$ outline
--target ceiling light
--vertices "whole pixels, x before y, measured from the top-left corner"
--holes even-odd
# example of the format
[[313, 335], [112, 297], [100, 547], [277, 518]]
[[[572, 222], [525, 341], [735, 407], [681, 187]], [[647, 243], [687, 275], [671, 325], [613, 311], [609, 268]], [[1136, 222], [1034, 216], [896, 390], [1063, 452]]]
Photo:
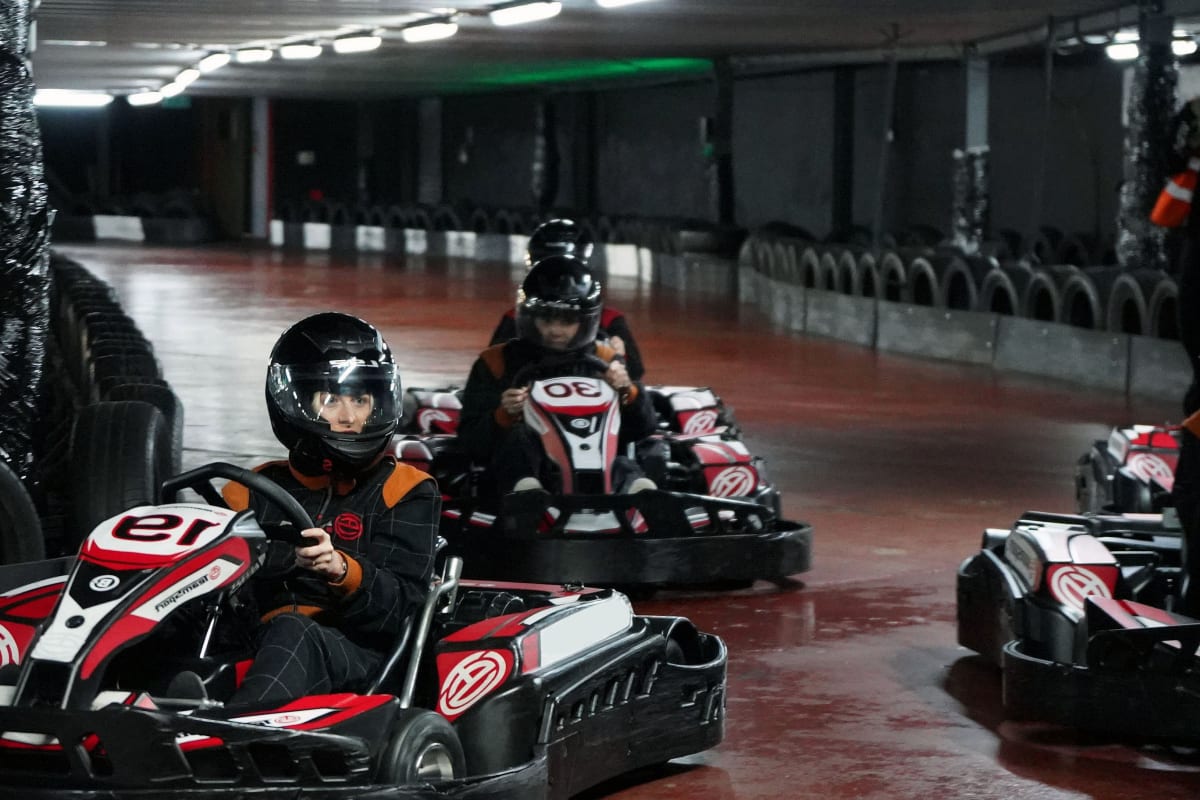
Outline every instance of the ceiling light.
[[561, 2], [549, 2], [545, 0], [536, 0], [529, 2], [522, 0], [522, 2], [508, 4], [495, 8], [489, 12], [489, 16], [494, 25], [501, 26], [518, 25], [551, 18], [559, 14], [562, 7]]
[[1195, 40], [1191, 38], [1184, 38], [1182, 39], [1176, 39], [1172, 41], [1172, 51], [1177, 56], [1186, 56], [1194, 54], [1197, 50], [1197, 44]]
[[182, 87], [186, 87], [200, 77], [200, 70], [193, 68], [183, 69], [175, 78], [174, 82]]
[[163, 86], [158, 92], [165, 98], [174, 97], [182, 93], [186, 87], [183, 85], [176, 82], [172, 82]]
[[1117, 43], [1136, 43], [1140, 37], [1136, 30], [1121, 30], [1114, 33], [1113, 40]]
[[231, 55], [226, 52], [216, 52], [208, 55], [201, 59], [197, 65], [198, 70], [202, 73], [208, 73], [223, 67], [229, 63], [231, 59]]
[[454, 35], [458, 30], [458, 24], [447, 20], [432, 20], [413, 24], [401, 29], [400, 33], [402, 38], [407, 42], [412, 43], [426, 42], [448, 38]]
[[317, 57], [321, 54], [323, 49], [321, 45], [310, 43], [294, 43], [284, 45], [279, 48], [279, 53], [281, 57], [287, 60], [312, 59]]
[[1111, 59], [1115, 61], [1126, 61], [1136, 59], [1139, 55], [1139, 45], [1135, 42], [1123, 42], [1108, 45], [1105, 49], [1106, 55]]
[[364, 52], [375, 50], [381, 46], [382, 38], [378, 35], [367, 33], [359, 33], [336, 38], [333, 42], [334, 51], [341, 54]]
[[234, 54], [235, 60], [239, 63], [256, 63], [268, 61], [273, 57], [273, 51], [268, 48], [262, 47], [251, 47], [237, 50]]
[[634, 4], [645, 0], [596, 0], [597, 4], [598, 5], [605, 8], [615, 8]]
[[35, 92], [33, 101], [36, 106], [49, 107], [62, 107], [95, 108], [108, 105], [113, 99], [112, 95], [100, 92], [53, 89], [40, 89]]
[[126, 95], [126, 102], [132, 106], [146, 106], [158, 103], [163, 99], [163, 94], [158, 91], [144, 91]]

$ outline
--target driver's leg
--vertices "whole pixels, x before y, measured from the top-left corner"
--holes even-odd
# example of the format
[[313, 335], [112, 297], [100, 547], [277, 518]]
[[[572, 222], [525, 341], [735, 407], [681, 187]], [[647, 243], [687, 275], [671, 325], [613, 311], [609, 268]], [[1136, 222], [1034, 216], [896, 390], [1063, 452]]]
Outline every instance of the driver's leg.
[[227, 705], [277, 705], [306, 695], [355, 690], [365, 685], [382, 661], [382, 654], [355, 644], [337, 629], [322, 625], [303, 615], [295, 613], [284, 613], [271, 619], [263, 628], [255, 658], [241, 685]]

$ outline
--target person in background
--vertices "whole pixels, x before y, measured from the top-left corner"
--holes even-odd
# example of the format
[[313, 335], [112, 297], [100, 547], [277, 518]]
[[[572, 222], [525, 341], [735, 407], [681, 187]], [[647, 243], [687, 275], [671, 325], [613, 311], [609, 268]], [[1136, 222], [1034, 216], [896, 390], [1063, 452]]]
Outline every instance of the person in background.
[[[572, 256], [587, 263], [593, 252], [593, 242], [589, 234], [571, 219], [553, 219], [538, 226], [530, 237], [527, 247], [525, 259], [526, 268], [531, 269], [533, 265], [553, 255], [563, 255]], [[623, 359], [630, 377], [635, 380], [641, 380], [644, 375], [644, 363], [626, 317], [622, 312], [606, 304], [601, 313], [597, 335]], [[489, 345], [502, 344], [517, 336], [515, 309], [510, 307], [501, 318], [490, 340]]]

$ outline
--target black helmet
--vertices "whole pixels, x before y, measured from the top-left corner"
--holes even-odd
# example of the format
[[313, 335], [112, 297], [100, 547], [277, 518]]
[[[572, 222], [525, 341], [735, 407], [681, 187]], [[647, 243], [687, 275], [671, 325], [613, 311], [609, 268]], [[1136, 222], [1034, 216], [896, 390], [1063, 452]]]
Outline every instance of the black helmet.
[[580, 322], [579, 330], [567, 345], [566, 350], [574, 350], [594, 341], [598, 331], [602, 306], [601, 284], [596, 280], [585, 262], [569, 255], [555, 255], [537, 262], [527, 274], [517, 294], [516, 321], [518, 338], [544, 347], [544, 343], [535, 323], [538, 318], [554, 318]]
[[526, 266], [530, 267], [550, 256], [557, 255], [571, 255], [586, 262], [592, 256], [593, 244], [591, 235], [571, 219], [553, 219], [538, 226], [531, 235], [527, 245], [526, 258]]
[[[370, 465], [388, 445], [402, 415], [402, 391], [400, 378], [388, 345], [374, 326], [347, 314], [328, 312], [310, 316], [296, 323], [281, 335], [271, 352], [266, 382], [266, 401], [274, 435], [289, 450], [294, 462], [303, 472], [352, 474]], [[358, 430], [337, 430], [326, 416], [342, 401], [361, 411], [364, 418], [340, 425]]]

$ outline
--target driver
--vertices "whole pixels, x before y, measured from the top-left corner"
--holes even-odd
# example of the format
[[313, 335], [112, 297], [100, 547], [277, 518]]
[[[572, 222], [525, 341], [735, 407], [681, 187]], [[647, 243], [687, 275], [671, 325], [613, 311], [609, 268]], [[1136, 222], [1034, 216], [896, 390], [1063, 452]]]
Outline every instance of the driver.
[[[271, 353], [266, 382], [267, 408], [275, 436], [288, 450], [288, 460], [270, 462], [255, 468], [297, 498], [317, 526], [303, 531], [310, 544], [296, 547], [273, 541], [266, 563], [255, 576], [252, 589], [265, 624], [259, 628], [256, 656], [230, 704], [276, 704], [306, 695], [363, 689], [401, 633], [405, 619], [423, 604], [432, 578], [440, 495], [431, 476], [383, 455], [401, 416], [401, 381], [390, 349], [376, 328], [353, 316], [329, 312], [302, 319], [282, 334]], [[231, 483], [224, 488], [225, 501], [235, 510], [251, 508], [263, 526], [284, 524], [281, 510], [241, 484]]]
[[[531, 268], [518, 291], [514, 317], [518, 337], [484, 350], [474, 363], [463, 392], [459, 439], [475, 462], [488, 466], [489, 487], [502, 494], [519, 489], [553, 485], [554, 479], [537, 435], [521, 422], [528, 393], [528, 379], [595, 374], [596, 368], [588, 365], [596, 358], [608, 365], [601, 377], [621, 396], [620, 444], [640, 441], [655, 430], [656, 421], [647, 391], [632, 377], [614, 349], [595, 340], [603, 308], [601, 286], [584, 261], [569, 255], [554, 255], [540, 261]], [[628, 463], [621, 463], [625, 481], [631, 491], [637, 477]], [[652, 484], [644, 478], [637, 488], [649, 488]]]
[[[527, 245], [525, 260], [526, 268], [552, 255], [571, 255], [587, 263], [593, 253], [593, 242], [589, 234], [571, 219], [551, 219], [538, 226], [531, 235]], [[641, 380], [644, 374], [644, 367], [641, 355], [626, 318], [622, 312], [607, 305], [601, 309], [598, 333], [607, 345], [624, 358], [627, 371], [632, 379]], [[509, 308], [501, 318], [490, 340], [490, 345], [502, 344], [518, 336], [514, 308]]]

